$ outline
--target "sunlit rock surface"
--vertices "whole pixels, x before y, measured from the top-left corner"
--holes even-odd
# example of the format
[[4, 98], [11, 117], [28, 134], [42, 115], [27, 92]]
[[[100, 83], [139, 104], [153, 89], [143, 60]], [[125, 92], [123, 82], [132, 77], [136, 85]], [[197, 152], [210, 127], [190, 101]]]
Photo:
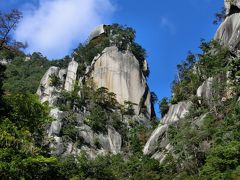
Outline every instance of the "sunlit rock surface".
[[68, 66], [66, 79], [64, 89], [67, 91], [72, 91], [74, 86], [74, 84], [76, 80], [77, 75], [78, 63], [73, 59], [69, 64]]
[[[168, 140], [165, 135], [168, 128], [172, 123], [176, 122], [185, 117], [191, 107], [192, 103], [189, 101], [185, 101], [181, 102], [177, 103], [179, 104], [171, 105], [168, 112], [160, 121], [160, 122], [159, 126], [154, 130], [143, 149], [143, 153], [147, 155], [152, 155], [152, 157], [160, 161], [161, 162], [163, 162], [166, 156], [166, 153], [170, 151], [172, 147], [168, 142]], [[159, 150], [159, 146], [161, 150], [160, 152]]]
[[117, 47], [109, 47], [105, 49], [100, 57], [96, 61], [93, 65], [92, 72], [91, 70], [90, 75], [93, 79], [93, 80], [97, 87], [104, 87], [108, 88], [110, 92], [112, 92], [116, 94], [117, 101], [122, 104], [124, 104], [124, 101], [130, 101], [136, 104], [135, 109], [136, 114], [140, 114], [140, 109], [145, 105], [149, 118], [151, 115], [151, 110], [150, 93], [147, 85], [146, 80], [141, 70], [140, 71], [140, 66], [138, 61], [135, 57], [130, 51], [122, 52], [117, 49]]
[[218, 29], [216, 33], [214, 38], [215, 40], [219, 40], [223, 45], [229, 48], [230, 48], [231, 51], [235, 51], [240, 50], [240, 0], [225, 0], [226, 17], [225, 19]]

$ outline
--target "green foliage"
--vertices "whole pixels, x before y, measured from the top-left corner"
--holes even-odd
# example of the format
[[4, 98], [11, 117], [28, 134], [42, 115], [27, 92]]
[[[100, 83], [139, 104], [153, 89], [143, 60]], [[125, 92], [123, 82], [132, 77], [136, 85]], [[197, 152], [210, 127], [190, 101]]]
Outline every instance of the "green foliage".
[[61, 174], [61, 177], [65, 179], [103, 179], [110, 180], [141, 179], [149, 179], [156, 180], [161, 178], [159, 174], [160, 170], [159, 166], [159, 162], [141, 154], [137, 154], [130, 157], [126, 162], [121, 155], [104, 156], [100, 156], [93, 160], [89, 160], [85, 153], [81, 153], [77, 158], [77, 162], [73, 157], [67, 157], [62, 159], [58, 166], [59, 168], [59, 174]]
[[9, 61], [10, 60], [14, 59], [14, 57], [18, 55], [19, 56], [20, 55], [21, 57], [22, 53], [17, 51], [12, 51], [4, 49], [0, 51], [0, 59], [4, 59]]
[[26, 61], [25, 62], [26, 56], [24, 55], [15, 55], [10, 64], [7, 65], [7, 68], [5, 73], [6, 79], [4, 82], [4, 84], [3, 88], [5, 89], [6, 93], [18, 93], [22, 92], [24, 93], [28, 92], [30, 93], [34, 93], [36, 92], [39, 85], [41, 79], [50, 66], [55, 66], [55, 65], [62, 68], [65, 68], [70, 60], [69, 57], [65, 57], [64, 59], [60, 60], [48, 61], [46, 57], [43, 57], [41, 53], [34, 53], [30, 56], [30, 60]]
[[109, 41], [108, 37], [104, 36], [101, 36], [101, 37], [94, 39], [89, 42], [85, 44], [80, 44], [74, 51], [75, 53], [73, 55], [78, 61], [84, 65], [86, 63], [88, 65], [90, 65], [95, 56], [102, 53], [103, 50], [107, 47], [109, 47]]
[[215, 14], [215, 18], [213, 22], [213, 24], [216, 24], [217, 25], [223, 21], [226, 17], [226, 11], [224, 7], [223, 7], [220, 9], [222, 10], [216, 13]]
[[9, 93], [29, 92], [34, 93], [36, 92], [37, 88], [42, 77], [46, 71], [50, 66], [50, 63], [44, 58], [39, 54], [35, 53], [30, 61], [25, 61], [25, 57], [24, 56], [20, 57], [15, 57], [7, 67], [6, 74], [7, 79], [4, 83], [4, 89]]
[[142, 150], [148, 139], [150, 135], [150, 129], [144, 125], [138, 124], [135, 123], [129, 131], [128, 135], [129, 137], [129, 150], [134, 154], [138, 153], [142, 153]]
[[120, 113], [119, 115], [116, 111], [115, 113], [107, 111], [102, 107], [98, 105], [97, 106], [92, 109], [91, 108], [90, 115], [86, 118], [85, 122], [95, 131], [98, 132], [107, 132], [107, 128], [108, 126], [112, 126], [117, 129], [118, 129], [121, 134], [124, 135], [125, 133], [125, 127], [121, 120]]
[[199, 61], [198, 65], [201, 72], [202, 76], [207, 77], [212, 77], [220, 73], [226, 72], [227, 70], [227, 66], [229, 62], [230, 54], [231, 54], [229, 50], [225, 47], [221, 45], [220, 44], [218, 41], [212, 41], [207, 43], [207, 42], [202, 41], [202, 43], [200, 46], [203, 52], [202, 54], [198, 54], [199, 60]]
[[31, 132], [37, 131], [43, 128], [43, 125], [48, 122], [49, 122], [50, 118], [47, 118], [49, 113], [48, 108], [40, 103], [38, 98], [37, 95], [27, 94], [15, 94], [17, 95], [13, 95], [6, 97], [6, 100], [9, 104], [10, 114], [11, 120], [15, 123], [20, 127], [28, 127]]
[[107, 131], [106, 126], [108, 119], [106, 112], [99, 106], [97, 106], [92, 109], [90, 114], [85, 121], [94, 131], [99, 132], [105, 132]]
[[[84, 44], [80, 44], [74, 51], [73, 56], [77, 60], [78, 60], [80, 64], [78, 69], [78, 73], [77, 73], [79, 77], [84, 75], [85, 71], [87, 65], [90, 65], [93, 60], [97, 55], [101, 54], [106, 47], [112, 46], [116, 46], [120, 51], [124, 51], [129, 50], [133, 53], [137, 60], [139, 61], [140, 67], [143, 71], [144, 63], [145, 58], [146, 60], [146, 54], [145, 49], [143, 49], [140, 45], [135, 42], [135, 30], [129, 27], [122, 26], [118, 24], [111, 24], [113, 25], [108, 25], [104, 27], [106, 32], [99, 37], [92, 39], [91, 41]], [[144, 70], [143, 73], [147, 78], [149, 75], [149, 71], [148, 68], [145, 72]]]
[[208, 156], [206, 160], [206, 164], [203, 167], [200, 173], [202, 179], [209, 179], [209, 177], [213, 177], [213, 179], [233, 179], [232, 174], [233, 170], [236, 170], [240, 165], [240, 142], [238, 141], [231, 141], [231, 142], [213, 147]]
[[125, 27], [118, 24], [113, 24], [109, 26], [106, 26], [106, 28], [105, 28], [107, 32], [110, 36], [110, 39], [111, 45], [115, 45], [117, 46], [119, 50], [123, 51], [127, 50], [128, 46], [134, 41], [135, 37], [135, 30], [129, 27]]
[[2, 98], [4, 92], [2, 88], [4, 79], [5, 75], [4, 77], [4, 72], [6, 68], [4, 65], [0, 64], [0, 114], [2, 114], [4, 109], [3, 108], [4, 106]]
[[188, 99], [190, 95], [195, 95], [196, 93], [196, 91], [201, 82], [200, 83], [200, 78], [199, 74], [196, 73], [195, 74], [193, 69], [196, 62], [196, 58], [190, 51], [187, 59], [180, 64], [177, 65], [178, 71], [177, 78], [173, 83], [172, 90], [174, 94], [172, 101], [172, 103], [175, 103], [184, 100]]
[[238, 167], [240, 166], [239, 159], [240, 158], [239, 153], [240, 131], [239, 133], [240, 123], [239, 121], [240, 117], [240, 107], [234, 98], [233, 100], [225, 102], [222, 108], [208, 110], [208, 107], [205, 107], [194, 104], [188, 115], [182, 120], [176, 124], [171, 125], [167, 132], [167, 136], [171, 144], [174, 147], [172, 152], [168, 156], [165, 163], [162, 168], [164, 174], [171, 174], [168, 178], [189, 178], [191, 177], [203, 179], [210, 179], [214, 178], [219, 179], [233, 179], [239, 175]]
[[84, 104], [85, 97], [83, 96], [79, 96], [79, 92], [81, 89], [77, 84], [76, 82], [73, 89], [71, 92], [63, 91], [61, 91], [57, 100], [55, 104], [57, 106], [63, 111], [71, 111], [76, 107], [80, 109], [81, 109]]
[[78, 138], [78, 134], [79, 130], [76, 128], [77, 124], [77, 121], [76, 114], [72, 112], [65, 112], [63, 118], [63, 122], [62, 127], [60, 132], [61, 136], [68, 140], [69, 140], [69, 137], [72, 141], [76, 141], [80, 140]]
[[56, 88], [60, 87], [61, 83], [61, 80], [57, 75], [54, 74], [50, 75], [51, 84], [50, 82], [51, 86], [57, 87]]
[[93, 102], [94, 102], [99, 105], [103, 107], [104, 108], [111, 108], [116, 109], [118, 105], [118, 103], [116, 99], [116, 94], [113, 93], [108, 91], [108, 89], [104, 87], [100, 87], [102, 88], [98, 88], [95, 92], [94, 90], [92, 97]]
[[172, 98], [171, 103], [176, 103], [180, 101], [186, 100], [190, 97], [195, 95], [198, 87], [202, 84], [201, 83], [209, 77], [214, 77], [220, 74], [223, 74], [227, 72], [227, 65], [229, 61], [230, 51], [224, 47], [220, 45], [217, 41], [212, 41], [208, 43], [203, 41], [200, 46], [203, 54], [194, 55], [190, 52], [186, 60], [181, 63], [182, 64], [177, 65], [178, 70], [177, 77], [174, 81], [172, 87], [172, 91], [174, 95]]
[[167, 113], [169, 109], [169, 103], [168, 98], [165, 97], [163, 98], [159, 101], [159, 108], [161, 115], [161, 117], [164, 117]]
[[135, 114], [134, 110], [134, 106], [138, 105], [129, 101], [124, 101], [124, 104], [121, 108], [121, 113], [124, 115], [130, 115], [130, 116]]
[[54, 168], [56, 164], [56, 160], [54, 157], [50, 157], [46, 156], [46, 149], [43, 144], [43, 135], [44, 127], [49, 120], [47, 108], [40, 103], [35, 95], [27, 94], [16, 94], [4, 98], [6, 104], [8, 108], [5, 113], [5, 117], [0, 117], [0, 130], [1, 134], [0, 139], [0, 170], [1, 178], [6, 179], [21, 179], [25, 178], [30, 179], [37, 179], [56, 178], [57, 174]]

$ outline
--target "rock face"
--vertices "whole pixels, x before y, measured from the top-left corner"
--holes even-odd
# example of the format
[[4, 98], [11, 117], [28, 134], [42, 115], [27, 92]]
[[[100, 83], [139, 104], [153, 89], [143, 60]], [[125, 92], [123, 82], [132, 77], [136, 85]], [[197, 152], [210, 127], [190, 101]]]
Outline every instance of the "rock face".
[[[162, 163], [166, 157], [166, 153], [170, 151], [172, 148], [171, 144], [168, 143], [168, 140], [166, 136], [166, 132], [168, 128], [171, 124], [176, 122], [185, 117], [189, 110], [192, 104], [190, 101], [184, 101], [174, 105], [171, 105], [168, 112], [163, 118], [160, 122], [159, 127], [154, 130], [143, 149], [143, 153], [146, 155], [152, 155], [152, 157], [158, 160]], [[160, 147], [162, 151], [158, 151], [158, 147]]]
[[182, 118], [184, 118], [185, 115], [188, 111], [191, 106], [192, 103], [187, 101], [182, 101], [184, 102], [179, 102], [179, 103], [175, 105], [171, 105], [168, 112], [164, 117], [162, 120], [162, 123], [167, 124], [173, 123], [177, 121]]
[[38, 87], [37, 93], [39, 96], [42, 103], [48, 101], [50, 105], [52, 105], [57, 97], [55, 91], [57, 91], [57, 88], [51, 85], [51, 76], [54, 75], [60, 78], [64, 72], [61, 70], [60, 72], [60, 68], [53, 66], [51, 67], [50, 67], [43, 77], [40, 82], [39, 89]]
[[90, 72], [90, 76], [92, 77], [94, 82], [98, 88], [103, 87], [108, 88], [110, 92], [112, 92], [116, 94], [117, 101], [122, 104], [124, 104], [124, 101], [129, 101], [136, 104], [135, 109], [135, 113], [139, 114], [141, 109], [145, 105], [147, 112], [147, 116], [150, 117], [151, 115], [151, 110], [150, 93], [147, 85], [146, 80], [141, 70], [140, 71], [140, 66], [138, 61], [135, 57], [130, 51], [126, 51], [125, 53], [121, 52], [114, 46], [105, 49], [100, 57], [97, 59], [93, 65], [92, 71]]
[[225, 0], [225, 4], [226, 12], [227, 16], [223, 23], [221, 24], [216, 33], [214, 38], [215, 40], [219, 40], [223, 45], [229, 48], [233, 51], [240, 50], [240, 20], [239, 22], [240, 16], [240, 1], [238, 0], [229, 1], [231, 0]]

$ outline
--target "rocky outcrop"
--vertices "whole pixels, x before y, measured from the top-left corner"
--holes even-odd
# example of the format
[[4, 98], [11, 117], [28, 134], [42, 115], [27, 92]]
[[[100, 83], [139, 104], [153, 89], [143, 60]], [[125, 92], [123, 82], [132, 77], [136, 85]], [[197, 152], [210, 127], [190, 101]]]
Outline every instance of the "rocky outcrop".
[[186, 113], [188, 113], [189, 110], [192, 104], [191, 102], [187, 101], [182, 101], [184, 102], [180, 102], [177, 104], [171, 105], [168, 112], [163, 118], [161, 121], [163, 124], [170, 124], [175, 122], [185, 117]]
[[69, 63], [67, 71], [67, 75], [66, 77], [64, 89], [69, 92], [73, 90], [74, 84], [76, 82], [77, 72], [78, 67], [78, 63], [72, 59], [73, 60]]
[[146, 80], [142, 72], [138, 61], [133, 54], [129, 51], [123, 52], [119, 51], [117, 47], [113, 46], [105, 49], [100, 57], [96, 59], [94, 64], [92, 66], [92, 70], [90, 73], [90, 77], [92, 77], [95, 84], [98, 88], [105, 87], [109, 89], [109, 91], [115, 93], [117, 100], [120, 104], [124, 104], [125, 101], [129, 101], [136, 104], [135, 109], [135, 114], [140, 114], [140, 110], [145, 106], [147, 114], [146, 114], [150, 119], [151, 112], [150, 92], [147, 85]]
[[42, 103], [47, 102], [51, 105], [53, 104], [57, 97], [55, 92], [57, 91], [57, 88], [53, 86], [52, 87], [51, 80], [51, 76], [54, 75], [60, 78], [62, 77], [63, 71], [60, 71], [60, 68], [53, 66], [48, 69], [48, 70], [44, 75], [40, 82], [39, 89], [38, 87], [37, 93], [40, 98], [40, 99]]
[[[176, 122], [185, 117], [189, 110], [192, 104], [190, 101], [184, 101], [174, 105], [171, 105], [169, 110], [167, 114], [160, 121], [160, 123], [158, 127], [154, 130], [143, 149], [143, 153], [147, 155], [152, 155], [152, 157], [158, 160], [162, 163], [166, 157], [166, 153], [170, 151], [172, 148], [171, 143], [170, 145], [166, 136], [166, 133], [169, 126], [170, 125]], [[160, 148], [162, 150], [157, 150]]]
[[229, 48], [230, 48], [230, 50], [234, 52], [235, 51], [240, 50], [240, 20], [239, 22], [240, 16], [240, 1], [238, 0], [225, 0], [225, 5], [227, 17], [225, 19], [218, 29], [216, 33], [214, 38], [215, 40], [219, 40], [223, 45]]
[[[61, 69], [57, 67], [53, 66], [48, 69], [48, 70], [44, 75], [40, 82], [40, 84], [38, 88], [37, 93], [39, 96], [42, 103], [47, 102], [49, 102], [50, 105], [53, 105], [56, 100], [57, 96], [58, 98], [58, 93], [62, 91], [62, 90], [71, 91], [76, 81], [76, 77], [77, 73], [78, 63], [73, 59], [69, 64], [67, 69]], [[59, 78], [61, 85], [58, 87], [53, 86], [51, 82], [52, 81], [51, 76], [54, 75], [58, 78]]]

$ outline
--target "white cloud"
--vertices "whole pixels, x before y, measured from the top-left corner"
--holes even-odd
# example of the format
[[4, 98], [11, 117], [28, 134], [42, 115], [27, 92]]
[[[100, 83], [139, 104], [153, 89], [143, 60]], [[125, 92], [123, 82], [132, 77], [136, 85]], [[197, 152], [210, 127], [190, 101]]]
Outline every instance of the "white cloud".
[[18, 27], [16, 31], [15, 36], [18, 41], [27, 42], [29, 47], [25, 50], [30, 53], [36, 51], [40, 52], [50, 58], [60, 58], [71, 52], [71, 50], [77, 46], [79, 42], [85, 41], [91, 30], [96, 26], [103, 23], [107, 23], [110, 17], [114, 10], [114, 8], [110, 0], [39, 0], [39, 5], [36, 7], [30, 4], [25, 5], [24, 12], [24, 17]]
[[171, 34], [175, 34], [176, 32], [176, 28], [174, 24], [166, 17], [161, 17], [160, 22], [161, 27], [165, 29], [171, 33]]

